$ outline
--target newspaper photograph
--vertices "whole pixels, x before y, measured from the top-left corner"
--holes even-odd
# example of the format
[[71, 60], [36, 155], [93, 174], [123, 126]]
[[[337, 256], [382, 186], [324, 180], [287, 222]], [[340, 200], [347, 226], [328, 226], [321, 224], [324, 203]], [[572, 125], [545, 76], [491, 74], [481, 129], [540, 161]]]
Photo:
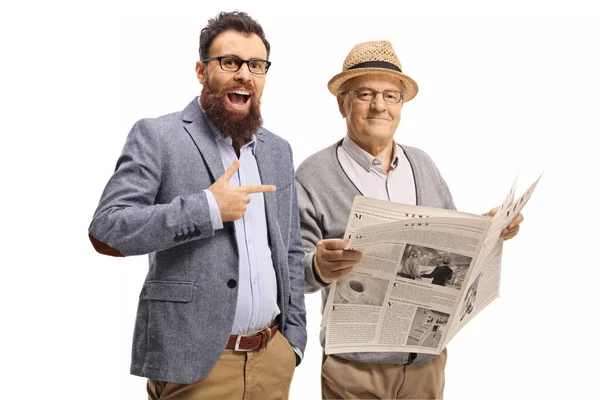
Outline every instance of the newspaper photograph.
[[326, 327], [325, 353], [330, 354], [353, 352], [388, 352], [392, 351], [439, 354], [459, 330], [499, 295], [502, 246], [501, 232], [525, 206], [540, 178], [522, 196], [514, 201], [515, 184], [494, 217], [478, 215], [429, 207], [413, 206], [357, 196], [350, 212], [345, 235], [349, 242], [347, 248], [362, 252], [364, 257], [349, 274], [333, 283], [324, 309], [322, 326]]

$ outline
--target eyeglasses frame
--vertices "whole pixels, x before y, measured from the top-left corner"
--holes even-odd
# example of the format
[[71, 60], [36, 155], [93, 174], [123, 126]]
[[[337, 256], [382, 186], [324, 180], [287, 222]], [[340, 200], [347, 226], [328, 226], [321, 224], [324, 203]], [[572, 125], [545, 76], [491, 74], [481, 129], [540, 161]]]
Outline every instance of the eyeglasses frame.
[[[393, 89], [386, 89], [382, 91], [377, 91], [374, 89], [366, 87], [360, 87], [356, 89], [349, 91], [344, 91], [340, 92], [340, 95], [344, 95], [354, 93], [356, 98], [361, 101], [370, 102], [374, 101], [377, 96], [377, 94], [381, 93], [383, 98], [384, 102], [388, 104], [397, 104], [403, 101], [405, 97], [405, 93], [399, 90]], [[371, 100], [366, 100], [360, 99], [357, 95], [358, 92], [367, 89], [375, 93], [375, 97]], [[393, 102], [387, 101], [384, 95], [385, 92], [396, 92], [400, 93], [400, 98], [398, 102]]]
[[[220, 56], [208, 58], [201, 60], [202, 62], [207, 63], [211, 61], [219, 61], [219, 65], [222, 70], [226, 72], [230, 72], [234, 73], [239, 71], [243, 65], [243, 64], [247, 64], [248, 70], [251, 73], [257, 75], [266, 75], [272, 63], [270, 61], [258, 58], [251, 58], [247, 60], [242, 59], [239, 57], [231, 55], [226, 56]], [[231, 58], [236, 59], [241, 61], [238, 69], [234, 71], [235, 70], [231, 70], [225, 69], [222, 65], [222, 58]], [[266, 68], [264, 73], [257, 72], [253, 72], [250, 68], [249, 63], [252, 61], [260, 61], [266, 63]]]

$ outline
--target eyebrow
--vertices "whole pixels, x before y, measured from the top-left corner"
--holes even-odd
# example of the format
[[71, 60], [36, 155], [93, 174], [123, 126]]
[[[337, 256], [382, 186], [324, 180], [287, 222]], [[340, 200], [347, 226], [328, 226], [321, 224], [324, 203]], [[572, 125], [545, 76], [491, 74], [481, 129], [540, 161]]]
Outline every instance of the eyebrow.
[[[227, 53], [216, 57], [235, 57], [241, 59], [243, 59], [244, 58], [236, 54], [231, 53]], [[247, 59], [250, 60], [260, 60], [267, 61], [269, 60], [259, 57], [251, 57]]]
[[[364, 86], [359, 86], [354, 89], [349, 89], [352, 90], [366, 89], [373, 90], [378, 91], [378, 90], [372, 87]], [[379, 91], [391, 90], [398, 91], [402, 92], [402, 89], [394, 88], [385, 88], [382, 90]]]

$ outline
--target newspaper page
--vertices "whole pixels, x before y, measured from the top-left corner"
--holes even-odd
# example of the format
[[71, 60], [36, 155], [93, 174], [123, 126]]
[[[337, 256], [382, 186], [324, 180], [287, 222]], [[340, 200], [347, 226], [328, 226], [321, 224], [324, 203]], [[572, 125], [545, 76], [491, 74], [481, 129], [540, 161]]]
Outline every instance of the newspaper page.
[[449, 340], [468, 322], [500, 294], [501, 261], [503, 241], [500, 237], [500, 234], [520, 212], [528, 201], [540, 180], [541, 176], [515, 201], [514, 196], [516, 185], [516, 179], [508, 195], [492, 221], [481, 251], [465, 292], [458, 307], [460, 311], [459, 317], [454, 320], [450, 330]]
[[[373, 199], [361, 196], [357, 196], [354, 200], [350, 213], [346, 228], [344, 239], [350, 239], [353, 231], [362, 227], [383, 224], [396, 221], [411, 219], [419, 219], [448, 216], [452, 217], [481, 219], [481, 216], [462, 212], [437, 208], [418, 206], [414, 206], [386, 201]], [[323, 312], [323, 316], [321, 326], [326, 326], [328, 321], [328, 312], [332, 310], [331, 303], [333, 296], [330, 294]], [[358, 271], [361, 267], [360, 263], [353, 270]], [[332, 292], [337, 285], [335, 281], [332, 285]], [[488, 219], [490, 217], [482, 217]]]
[[522, 196], [514, 202], [514, 186], [494, 218], [442, 209], [406, 205], [356, 196], [350, 213], [345, 238], [349, 240], [348, 248], [363, 252], [364, 258], [348, 275], [333, 284], [324, 310], [322, 326], [326, 326], [326, 354], [367, 351], [372, 352], [387, 352], [394, 351], [439, 354], [454, 335], [483, 308], [499, 295], [500, 272], [502, 249], [500, 234], [524, 206], [540, 178]]

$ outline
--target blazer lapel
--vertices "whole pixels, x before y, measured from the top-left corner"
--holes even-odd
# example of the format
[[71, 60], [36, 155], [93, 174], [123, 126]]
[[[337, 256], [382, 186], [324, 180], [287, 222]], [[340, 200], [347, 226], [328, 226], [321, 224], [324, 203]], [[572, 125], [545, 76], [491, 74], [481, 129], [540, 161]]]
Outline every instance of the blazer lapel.
[[184, 127], [191, 137], [206, 163], [214, 181], [220, 177], [224, 172], [221, 156], [210, 127], [198, 103], [198, 99], [196, 98], [183, 110], [183, 115]]
[[265, 185], [274, 184], [273, 170], [275, 166], [272, 159], [269, 149], [268, 137], [262, 134], [262, 131], [259, 131], [256, 136], [257, 141], [256, 146], [255, 155], [261, 179], [261, 183]]
[[[256, 159], [262, 184], [275, 184], [273, 173], [275, 166], [269, 147], [268, 138], [260, 132], [257, 135], [257, 144], [255, 154]], [[276, 192], [263, 192], [264, 198], [267, 222], [267, 227], [271, 244], [272, 252], [276, 248], [282, 248], [279, 246], [274, 247], [274, 244], [279, 242], [277, 232], [279, 232], [277, 218], [277, 203]], [[277, 265], [274, 266], [278, 269]]]

